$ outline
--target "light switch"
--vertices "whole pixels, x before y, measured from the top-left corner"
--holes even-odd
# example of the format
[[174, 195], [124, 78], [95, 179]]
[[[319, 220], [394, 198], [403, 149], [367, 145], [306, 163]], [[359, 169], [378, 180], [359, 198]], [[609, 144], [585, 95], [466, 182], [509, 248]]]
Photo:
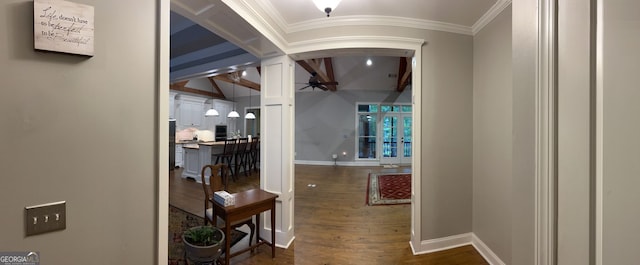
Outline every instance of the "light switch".
[[25, 207], [25, 220], [26, 236], [35, 235], [60, 230], [66, 229], [66, 204], [65, 200], [60, 202], [57, 202]]

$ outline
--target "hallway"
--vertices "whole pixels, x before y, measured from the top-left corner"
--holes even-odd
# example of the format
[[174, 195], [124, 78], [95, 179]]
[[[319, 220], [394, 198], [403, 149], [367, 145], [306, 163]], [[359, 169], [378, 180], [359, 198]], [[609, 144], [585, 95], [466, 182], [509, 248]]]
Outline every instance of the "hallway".
[[[245, 254], [232, 259], [232, 264], [459, 264], [487, 264], [473, 247], [466, 246], [436, 253], [414, 256], [409, 245], [411, 209], [410, 205], [374, 206], [367, 206], [365, 202], [367, 175], [371, 172], [410, 172], [411, 168], [405, 167], [400, 168], [323, 166], [297, 165], [295, 169], [295, 241], [288, 249], [277, 248], [276, 259], [272, 260], [268, 247], [261, 247], [259, 253], [252, 256]], [[202, 216], [202, 186], [195, 182], [183, 179], [173, 174], [180, 174], [181, 168], [170, 172], [170, 204]], [[239, 181], [230, 185], [230, 193], [259, 187], [259, 174], [255, 173], [248, 177], [241, 176]], [[315, 183], [315, 187], [307, 186]]]

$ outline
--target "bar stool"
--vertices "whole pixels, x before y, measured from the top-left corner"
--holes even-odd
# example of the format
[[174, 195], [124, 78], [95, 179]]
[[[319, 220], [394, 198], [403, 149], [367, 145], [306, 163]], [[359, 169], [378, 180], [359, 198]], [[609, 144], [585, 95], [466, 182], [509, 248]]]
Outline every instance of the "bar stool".
[[234, 153], [234, 167], [237, 175], [239, 171], [241, 167], [244, 171], [245, 176], [248, 176], [247, 163], [247, 156], [248, 138], [239, 138], [237, 144], [237, 146]]
[[[211, 164], [216, 164], [223, 163], [228, 165], [232, 165], [232, 161], [234, 157], [237, 140], [235, 139], [226, 139], [224, 142], [224, 146], [222, 152], [212, 154], [212, 160], [213, 162], [213, 157], [216, 157], [215, 161]], [[233, 169], [235, 168], [231, 166], [229, 166], [229, 170], [231, 174], [233, 180], [236, 181], [236, 174]]]
[[257, 164], [258, 164], [259, 152], [259, 143], [260, 145], [259, 137], [254, 137], [251, 142], [247, 156], [248, 156], [248, 166], [249, 170], [254, 169], [252, 170], [258, 171]]

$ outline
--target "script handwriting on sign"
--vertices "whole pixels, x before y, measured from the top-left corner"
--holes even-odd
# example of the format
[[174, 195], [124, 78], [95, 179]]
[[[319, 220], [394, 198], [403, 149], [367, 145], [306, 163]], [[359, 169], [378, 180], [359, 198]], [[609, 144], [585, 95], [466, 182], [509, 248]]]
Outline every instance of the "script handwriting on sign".
[[93, 55], [93, 7], [64, 1], [58, 1], [36, 0], [34, 3], [34, 34], [36, 45], [36, 49], [48, 50], [87, 55]]

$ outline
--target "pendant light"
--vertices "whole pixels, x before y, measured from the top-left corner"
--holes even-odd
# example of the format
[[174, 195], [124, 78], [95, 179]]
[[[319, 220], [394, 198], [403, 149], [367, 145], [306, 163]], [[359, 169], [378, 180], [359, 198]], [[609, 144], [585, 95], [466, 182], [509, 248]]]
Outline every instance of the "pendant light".
[[324, 12], [328, 15], [326, 16], [329, 17], [332, 10], [334, 10], [340, 2], [342, 0], [313, 0], [314, 3], [319, 10]]
[[[256, 117], [254, 113], [250, 112], [248, 112], [247, 114], [246, 112], [245, 119], [256, 119]], [[250, 101], [249, 106], [250, 108], [252, 104], [251, 103], [251, 90], [252, 90], [250, 87], [249, 92], [249, 97]]]
[[212, 108], [208, 110], [207, 110], [205, 114], [206, 117], [219, 116], [219, 112], [216, 110]]
[[240, 117], [239, 113], [235, 110], [235, 81], [231, 84], [233, 84], [233, 94], [232, 98], [233, 104], [233, 110], [229, 113], [227, 117], [230, 118], [236, 118]]
[[[215, 117], [219, 116], [219, 112], [213, 108], [213, 102], [212, 100], [212, 105], [210, 109], [206, 111], [205, 116], [206, 117]], [[213, 93], [213, 88], [212, 90], [212, 95]], [[213, 100], [213, 97], [212, 98]]]

